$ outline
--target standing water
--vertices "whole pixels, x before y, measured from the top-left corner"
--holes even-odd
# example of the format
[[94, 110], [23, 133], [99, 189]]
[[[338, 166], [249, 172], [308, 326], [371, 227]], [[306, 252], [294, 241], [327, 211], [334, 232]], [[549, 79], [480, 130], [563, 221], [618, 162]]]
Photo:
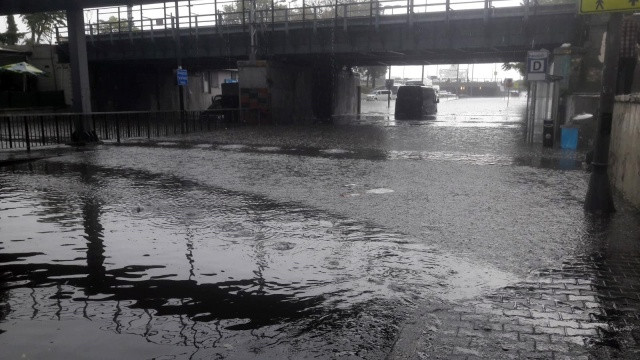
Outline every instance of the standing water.
[[583, 214], [581, 204], [587, 177], [572, 156], [523, 144], [520, 113], [524, 103], [511, 100], [508, 109], [502, 99], [468, 99], [442, 102], [434, 119], [397, 122], [383, 109], [363, 117], [338, 119], [334, 124], [303, 127], [248, 127], [153, 141], [137, 140], [118, 146], [107, 144], [88, 151], [0, 169], [0, 358], [70, 358], [249, 359], [348, 358], [385, 359], [415, 309], [427, 300], [462, 302], [522, 281], [532, 270], [557, 266], [564, 260], [589, 253], [600, 246]]

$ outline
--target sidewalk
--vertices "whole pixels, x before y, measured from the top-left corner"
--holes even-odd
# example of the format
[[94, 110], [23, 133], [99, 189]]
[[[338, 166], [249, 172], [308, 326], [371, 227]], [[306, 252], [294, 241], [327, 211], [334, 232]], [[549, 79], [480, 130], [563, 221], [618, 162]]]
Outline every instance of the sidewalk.
[[633, 223], [624, 231], [621, 226], [609, 227], [605, 224], [595, 224], [593, 235], [598, 241], [584, 244], [590, 254], [563, 261], [557, 268], [536, 271], [525, 281], [496, 290], [479, 298], [464, 300], [459, 302], [431, 301], [424, 303], [403, 329], [388, 359], [624, 359], [640, 359], [640, 258], [637, 216], [632, 209], [628, 220]]
[[50, 146], [37, 147], [29, 152], [25, 149], [0, 149], [0, 167], [10, 166], [10, 165], [22, 163], [59, 156], [78, 151], [76, 147], [65, 145], [52, 145]]

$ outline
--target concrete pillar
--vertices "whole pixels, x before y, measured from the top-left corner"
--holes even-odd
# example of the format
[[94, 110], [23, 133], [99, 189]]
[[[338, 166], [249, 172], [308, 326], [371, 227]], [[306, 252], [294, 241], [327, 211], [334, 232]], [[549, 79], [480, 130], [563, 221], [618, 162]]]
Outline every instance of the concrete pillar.
[[79, 145], [95, 142], [98, 140], [93, 127], [90, 115], [91, 111], [91, 100], [89, 76], [83, 13], [83, 9], [79, 7], [73, 8], [67, 10], [67, 15], [72, 83], [72, 107], [74, 112], [85, 114], [76, 118], [74, 122], [74, 131], [72, 135], [72, 143]]
[[69, 43], [73, 96], [73, 110], [77, 112], [87, 113], [91, 112], [91, 101], [86, 42], [84, 28], [84, 21], [82, 8], [67, 9], [67, 15], [69, 38]]

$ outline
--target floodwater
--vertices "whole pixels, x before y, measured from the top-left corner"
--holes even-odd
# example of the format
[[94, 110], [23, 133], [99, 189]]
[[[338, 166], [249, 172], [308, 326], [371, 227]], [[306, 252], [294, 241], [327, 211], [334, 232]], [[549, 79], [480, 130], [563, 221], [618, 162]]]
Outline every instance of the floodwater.
[[294, 127], [249, 127], [149, 141], [132, 140], [120, 146], [108, 143], [87, 151], [0, 169], [0, 358], [71, 358], [246, 359], [350, 358], [381, 359], [387, 355], [410, 312], [425, 298], [463, 300], [518, 281], [532, 271], [587, 252], [599, 246], [581, 209], [588, 178], [581, 165], [582, 153], [540, 149], [540, 144], [525, 144], [522, 116], [525, 99], [456, 99], [441, 102], [439, 115], [427, 120], [396, 122], [383, 102], [363, 103], [364, 116], [339, 118], [333, 123]]

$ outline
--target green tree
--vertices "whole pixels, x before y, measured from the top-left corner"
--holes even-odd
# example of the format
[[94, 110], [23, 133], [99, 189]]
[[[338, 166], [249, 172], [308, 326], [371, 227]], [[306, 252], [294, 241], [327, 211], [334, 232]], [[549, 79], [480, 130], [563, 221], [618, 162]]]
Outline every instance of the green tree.
[[505, 63], [500, 67], [505, 71], [514, 70], [518, 70], [519, 74], [524, 77], [526, 74], [526, 70], [525, 63], [523, 62], [516, 62], [514, 63]]
[[366, 77], [367, 81], [367, 87], [371, 78], [372, 84], [372, 88], [376, 88], [376, 79], [383, 77], [386, 75], [388, 68], [385, 66], [367, 66], [363, 67], [357, 67], [355, 71], [361, 75]]
[[[242, 23], [242, 13], [246, 10], [247, 15], [245, 17], [245, 21], [249, 22], [248, 14], [251, 4], [251, 0], [236, 0], [235, 2], [228, 5], [224, 5], [222, 9], [223, 11], [223, 19], [226, 24], [238, 24]], [[256, 0], [256, 18], [258, 22], [271, 22], [271, 14], [272, 0]], [[285, 0], [274, 0], [273, 5], [274, 9], [279, 10], [286, 9]]]
[[66, 15], [65, 11], [54, 11], [52, 12], [48, 12], [34, 13], [25, 15], [21, 15], [22, 20], [27, 26], [30, 33], [30, 38], [26, 41], [32, 44], [40, 43], [42, 39], [47, 40], [51, 40], [56, 26], [66, 26]]
[[[103, 34], [123, 32], [129, 32], [129, 24], [130, 24], [129, 20], [123, 19], [118, 20], [118, 18], [114, 16], [110, 16], [107, 20], [98, 20], [98, 34]], [[132, 24], [131, 25], [131, 31], [137, 31], [140, 29]]]
[[20, 39], [24, 37], [24, 34], [19, 32], [13, 15], [7, 15], [7, 32], [0, 34], [0, 42], [7, 45], [16, 45]]

